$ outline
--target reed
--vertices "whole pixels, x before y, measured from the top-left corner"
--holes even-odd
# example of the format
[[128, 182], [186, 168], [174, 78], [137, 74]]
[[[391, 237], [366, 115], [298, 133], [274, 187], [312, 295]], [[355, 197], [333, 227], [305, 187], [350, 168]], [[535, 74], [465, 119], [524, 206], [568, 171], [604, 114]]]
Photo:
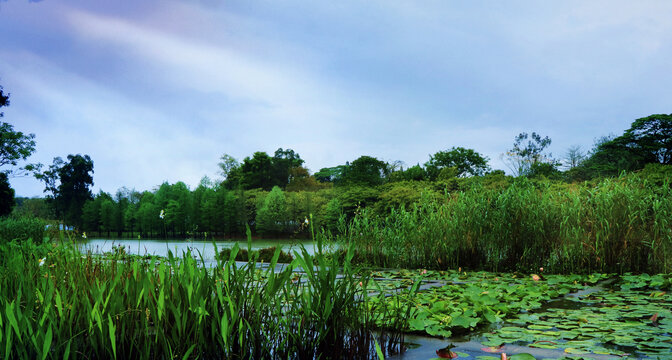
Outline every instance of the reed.
[[104, 257], [81, 253], [66, 241], [60, 244], [25, 242], [0, 243], [0, 355], [7, 359], [86, 358], [90, 359], [113, 358], [146, 359], [203, 358], [252, 359], [377, 358], [375, 343], [384, 344], [384, 352], [400, 351], [399, 330], [390, 330], [407, 323], [410, 311], [386, 312], [373, 308], [363, 287], [369, 280], [350, 265], [351, 254], [341, 263], [320, 253], [312, 256], [305, 251], [295, 253], [295, 259], [281, 271], [273, 271], [282, 250], [276, 249], [268, 267], [256, 262], [258, 253], [247, 250], [251, 260], [242, 264], [234, 262], [239, 247], [234, 247], [227, 259], [219, 258], [215, 268], [207, 268], [202, 258], [189, 252], [175, 257], [171, 252], [167, 259], [142, 259], [117, 253]]
[[486, 188], [477, 184], [466, 190], [441, 197], [423, 196], [420, 201], [409, 208], [393, 209], [387, 216], [378, 216], [369, 209], [360, 210], [340, 234], [325, 236], [337, 242], [354, 246], [356, 260], [377, 266], [445, 269], [461, 267], [499, 271], [536, 271], [540, 267], [557, 273], [590, 272], [670, 272], [672, 267], [669, 260], [672, 249], [672, 194], [668, 183], [654, 184], [639, 176], [628, 175], [615, 179], [605, 179], [596, 184], [559, 184], [518, 179], [505, 188]]

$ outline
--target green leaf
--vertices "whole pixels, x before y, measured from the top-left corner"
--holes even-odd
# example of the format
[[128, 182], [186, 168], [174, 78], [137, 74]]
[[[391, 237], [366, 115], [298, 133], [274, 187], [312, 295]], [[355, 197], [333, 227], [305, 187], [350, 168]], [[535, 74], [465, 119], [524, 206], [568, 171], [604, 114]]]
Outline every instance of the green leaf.
[[21, 335], [19, 331], [18, 323], [15, 317], [14, 312], [14, 301], [10, 302], [12, 303], [6, 303], [6, 314], [11, 326], [14, 330], [19, 340], [20, 342], [21, 340]]
[[64, 352], [63, 359], [63, 360], [67, 360], [69, 359], [70, 351], [71, 344], [72, 340], [69, 340], [66, 346], [66, 348]]
[[380, 346], [376, 339], [374, 339], [376, 352], [379, 360], [384, 360], [384, 355]]
[[108, 321], [109, 335], [113, 352], [114, 357], [115, 359], [117, 358], [116, 351], [116, 342], [115, 327], [113, 323], [110, 315], [108, 313]]
[[47, 356], [51, 347], [52, 339], [52, 330], [51, 326], [49, 326], [46, 333], [42, 349], [42, 360], [46, 359]]
[[197, 344], [192, 344], [192, 345], [187, 351], [182, 358], [182, 360], [187, 360], [195, 348]]

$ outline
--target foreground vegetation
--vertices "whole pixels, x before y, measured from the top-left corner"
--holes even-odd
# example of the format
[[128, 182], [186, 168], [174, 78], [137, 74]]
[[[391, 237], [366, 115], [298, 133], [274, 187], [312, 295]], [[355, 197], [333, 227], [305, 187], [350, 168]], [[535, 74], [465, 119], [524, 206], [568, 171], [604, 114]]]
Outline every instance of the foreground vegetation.
[[607, 179], [594, 183], [564, 185], [520, 179], [505, 187], [488, 187], [478, 183], [467, 190], [443, 196], [425, 195], [419, 202], [407, 208], [393, 209], [388, 216], [380, 216], [367, 208], [360, 211], [348, 222], [342, 221], [341, 230], [327, 236], [344, 244], [354, 246], [357, 260], [377, 266], [415, 268], [454, 269], [458, 267], [496, 271], [535, 271], [540, 267], [554, 273], [628, 272], [666, 273], [672, 271], [672, 193], [667, 179], [660, 184], [647, 177], [629, 175], [614, 179]]
[[396, 302], [372, 301], [376, 296], [384, 297], [382, 291], [376, 295], [365, 292], [369, 278], [356, 273], [347, 259], [342, 265], [319, 254], [313, 257], [303, 250], [285, 269], [277, 273], [273, 270], [280, 252], [278, 248], [269, 267], [260, 267], [256, 262], [256, 253], [249, 251], [251, 260], [242, 266], [233, 261], [239, 248], [234, 248], [228, 259], [219, 258], [215, 268], [207, 269], [188, 252], [179, 257], [144, 260], [123, 255], [105, 258], [80, 253], [65, 243], [36, 244], [30, 241], [0, 244], [0, 350], [6, 358], [36, 359], [55, 358], [139, 358], [143, 359], [204, 358], [285, 358], [312, 359], [318, 357], [353, 358], [372, 358], [376, 356], [376, 344], [380, 344], [382, 353], [400, 351], [401, 332], [408, 330], [408, 300], [398, 296]]

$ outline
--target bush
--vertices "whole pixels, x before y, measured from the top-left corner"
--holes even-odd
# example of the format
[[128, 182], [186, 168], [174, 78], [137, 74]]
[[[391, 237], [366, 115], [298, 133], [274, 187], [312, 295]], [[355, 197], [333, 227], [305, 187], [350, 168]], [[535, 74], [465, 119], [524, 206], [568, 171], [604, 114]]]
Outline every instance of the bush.
[[6, 218], [0, 220], [0, 241], [7, 242], [14, 240], [23, 241], [31, 239], [38, 243], [42, 241], [45, 234], [46, 222], [40, 219], [28, 217], [24, 217], [20, 218]]

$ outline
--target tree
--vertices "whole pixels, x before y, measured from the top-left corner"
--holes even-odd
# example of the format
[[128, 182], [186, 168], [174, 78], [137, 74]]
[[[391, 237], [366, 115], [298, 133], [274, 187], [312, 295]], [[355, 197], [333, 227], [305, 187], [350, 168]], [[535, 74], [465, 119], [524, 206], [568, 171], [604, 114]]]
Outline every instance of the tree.
[[286, 188], [287, 191], [314, 191], [328, 187], [331, 184], [324, 184], [317, 181], [315, 177], [309, 174], [308, 169], [300, 166], [291, 168], [289, 172], [289, 182]]
[[0, 217], [2, 217], [10, 214], [15, 204], [14, 197], [14, 191], [9, 184], [8, 177], [6, 173], [0, 172]]
[[[35, 150], [35, 134], [25, 134], [19, 131], [15, 131], [12, 125], [8, 123], [0, 121], [0, 167], [7, 166], [16, 166], [19, 160], [26, 160]], [[10, 105], [9, 94], [4, 94], [0, 85], [0, 108]], [[5, 170], [4, 172], [9, 174], [13, 170]], [[0, 119], [5, 115], [0, 111]]]
[[631, 125], [630, 129], [626, 130], [623, 137], [629, 147], [640, 154], [643, 159], [645, 164], [651, 163], [672, 164], [672, 114], [668, 115], [662, 114], [656, 114], [635, 120]]
[[431, 156], [429, 161], [425, 165], [427, 172], [432, 180], [435, 180], [442, 169], [452, 167], [456, 168], [456, 177], [477, 176], [481, 176], [490, 169], [487, 164], [488, 158], [482, 156], [477, 152], [472, 149], [468, 149], [461, 147], [453, 147], [447, 151], [440, 151]]
[[342, 176], [342, 183], [349, 185], [374, 186], [382, 184], [386, 175], [388, 174], [388, 165], [387, 163], [370, 156], [361, 156], [344, 169], [345, 170]]
[[567, 151], [564, 161], [565, 165], [567, 169], [571, 169], [577, 167], [580, 163], [586, 159], [586, 154], [582, 151], [580, 146], [576, 145], [570, 147]]
[[285, 196], [281, 189], [277, 186], [274, 186], [270, 193], [265, 198], [263, 204], [256, 214], [256, 229], [259, 233], [271, 235], [280, 235], [286, 228], [286, 213], [287, 209]]
[[84, 204], [87, 200], [92, 199], [92, 194], [90, 188], [93, 184], [93, 162], [88, 155], [83, 155], [67, 155], [68, 163], [64, 162], [60, 157], [54, 158], [53, 163], [47, 171], [34, 175], [39, 179], [45, 182], [45, 192], [50, 192], [55, 209], [56, 215], [62, 218], [66, 224], [74, 225], [80, 228], [82, 223], [82, 211]]
[[240, 167], [240, 163], [233, 157], [227, 154], [223, 154], [220, 158], [221, 161], [218, 164], [220, 170], [220, 174], [224, 177], [225, 181], [229, 179], [229, 175], [236, 169]]
[[289, 183], [290, 171], [293, 168], [301, 167], [304, 162], [294, 150], [290, 149], [283, 150], [282, 148], [278, 148], [275, 152], [272, 161], [272, 172], [273, 184], [284, 188]]
[[422, 167], [418, 164], [414, 165], [415, 166], [410, 167], [404, 171], [403, 172], [403, 179], [409, 181], [419, 181], [426, 180], [427, 176], [427, 171]]
[[513, 148], [506, 153], [503, 159], [508, 167], [513, 172], [514, 176], [528, 176], [533, 166], [534, 165], [541, 162], [554, 163], [551, 157], [542, 152], [551, 144], [551, 139], [547, 136], [543, 138], [538, 134], [534, 132], [530, 135], [524, 132], [515, 137]]
[[340, 165], [335, 167], [326, 168], [322, 168], [317, 172], [314, 175], [317, 181], [324, 182], [339, 183], [349, 164], [344, 165]]
[[260, 188], [266, 190], [270, 190], [273, 186], [273, 166], [272, 159], [266, 152], [255, 152], [252, 157], [246, 157], [243, 161], [241, 168], [241, 184], [244, 189], [249, 189]]
[[624, 171], [633, 171], [642, 169], [648, 164], [672, 164], [672, 115], [654, 114], [634, 121], [629, 129], [620, 136], [609, 136], [598, 139], [589, 157], [579, 167], [572, 169], [571, 178], [581, 180], [589, 179], [599, 176], [615, 176]]

